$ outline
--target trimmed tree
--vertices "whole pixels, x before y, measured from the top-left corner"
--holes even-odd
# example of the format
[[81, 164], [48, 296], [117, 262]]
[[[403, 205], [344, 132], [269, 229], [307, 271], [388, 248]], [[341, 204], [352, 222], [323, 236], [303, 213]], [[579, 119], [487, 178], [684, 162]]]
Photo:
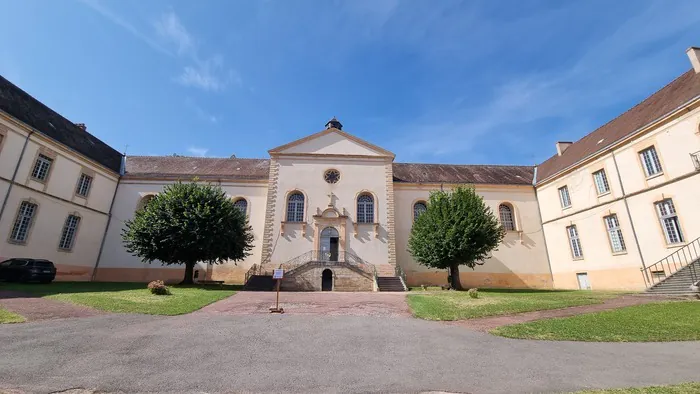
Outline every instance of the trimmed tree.
[[177, 183], [165, 187], [163, 192], [153, 197], [143, 208], [136, 211], [133, 219], [126, 221], [122, 235], [127, 251], [141, 258], [143, 262], [151, 263], [156, 260], [165, 265], [185, 264], [185, 275], [181, 284], [192, 284], [195, 263], [219, 264], [231, 260], [236, 261], [244, 259], [252, 248], [253, 239], [252, 228], [247, 224], [246, 214], [235, 207], [233, 202], [220, 187], [196, 182], [191, 183]]
[[450, 269], [450, 285], [457, 290], [462, 290], [459, 274], [459, 265], [465, 265], [473, 269], [477, 265], [482, 265], [490, 252], [496, 249], [505, 235], [505, 231], [492, 211], [474, 189], [469, 187], [459, 187], [451, 191], [437, 191], [431, 192], [426, 211], [421, 214], [415, 219], [408, 242], [408, 250], [419, 264], [434, 268]]

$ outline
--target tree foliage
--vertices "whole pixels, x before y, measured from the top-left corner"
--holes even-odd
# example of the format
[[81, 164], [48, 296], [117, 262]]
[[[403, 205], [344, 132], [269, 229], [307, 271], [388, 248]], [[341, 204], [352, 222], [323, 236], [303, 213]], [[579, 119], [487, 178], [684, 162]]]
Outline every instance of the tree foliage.
[[490, 252], [496, 249], [505, 235], [505, 231], [492, 211], [472, 187], [459, 187], [451, 191], [437, 191], [431, 192], [426, 211], [417, 217], [413, 225], [408, 242], [408, 250], [419, 264], [434, 268], [449, 269], [452, 288], [461, 289], [459, 278], [459, 265], [465, 265], [473, 269], [477, 265], [482, 265]]
[[122, 236], [127, 251], [141, 258], [143, 262], [159, 261], [166, 265], [181, 264], [186, 265], [185, 276], [182, 283], [193, 284], [193, 268], [197, 262], [212, 264], [241, 260], [250, 254], [253, 241], [252, 228], [247, 224], [246, 214], [235, 207], [233, 202], [220, 187], [201, 183], [190, 183], [177, 183], [165, 187], [163, 192], [153, 197], [143, 208], [136, 211], [133, 219], [126, 221]]

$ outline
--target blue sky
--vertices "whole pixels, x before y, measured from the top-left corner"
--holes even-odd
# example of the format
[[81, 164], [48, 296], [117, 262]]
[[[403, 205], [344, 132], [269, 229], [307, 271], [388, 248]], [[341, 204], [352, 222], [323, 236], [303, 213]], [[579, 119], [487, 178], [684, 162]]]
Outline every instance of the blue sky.
[[337, 115], [348, 132], [397, 153], [397, 161], [478, 164], [537, 164], [553, 154], [556, 140], [576, 140], [611, 119], [690, 68], [684, 49], [700, 43], [700, 11], [695, 0], [563, 1], [338, 0], [216, 1], [0, 0], [6, 17], [0, 25], [0, 73], [72, 121], [86, 123], [89, 131], [119, 150], [134, 154], [172, 154], [251, 157], [267, 157], [267, 150], [323, 129], [326, 120]]

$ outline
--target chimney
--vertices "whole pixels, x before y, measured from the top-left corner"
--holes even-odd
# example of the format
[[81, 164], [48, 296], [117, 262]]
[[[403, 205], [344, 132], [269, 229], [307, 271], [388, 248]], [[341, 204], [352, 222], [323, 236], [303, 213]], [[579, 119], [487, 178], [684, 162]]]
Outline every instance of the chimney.
[[700, 72], [700, 47], [691, 47], [686, 50], [686, 52], [694, 69], [696, 74]]
[[83, 131], [87, 131], [87, 129], [86, 124], [82, 123], [75, 123], [75, 125]]
[[556, 143], [556, 147], [558, 155], [559, 156], [561, 156], [568, 147], [574, 143], [572, 142], [563, 142], [561, 141]]

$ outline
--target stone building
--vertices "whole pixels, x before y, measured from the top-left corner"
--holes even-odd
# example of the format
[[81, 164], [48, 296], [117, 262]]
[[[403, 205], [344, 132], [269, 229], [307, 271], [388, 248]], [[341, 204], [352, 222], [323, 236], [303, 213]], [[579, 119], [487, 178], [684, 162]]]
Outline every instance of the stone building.
[[49, 258], [58, 265], [59, 279], [117, 281], [179, 280], [183, 268], [144, 263], [124, 250], [121, 240], [122, 224], [168, 184], [195, 178], [220, 185], [240, 209], [246, 212], [255, 237], [253, 253], [243, 262], [197, 267], [200, 278], [242, 283], [252, 274], [262, 274], [281, 265], [289, 274], [284, 285], [290, 289], [319, 290], [374, 290], [383, 284], [445, 284], [447, 273], [418, 265], [406, 250], [413, 219], [425, 209], [430, 191], [471, 184], [500, 219], [507, 232], [504, 241], [483, 266], [460, 272], [465, 287], [642, 289], [693, 266], [700, 250], [700, 210], [694, 209], [700, 196], [700, 48], [688, 49], [693, 68], [636, 106], [576, 142], [557, 142], [557, 154], [538, 166], [452, 165], [395, 162], [395, 154], [349, 133], [337, 119], [330, 120], [322, 131], [269, 150], [267, 159], [130, 156], [125, 158], [87, 132], [85, 125], [73, 124], [2, 78], [0, 84], [0, 220], [0, 256]]

